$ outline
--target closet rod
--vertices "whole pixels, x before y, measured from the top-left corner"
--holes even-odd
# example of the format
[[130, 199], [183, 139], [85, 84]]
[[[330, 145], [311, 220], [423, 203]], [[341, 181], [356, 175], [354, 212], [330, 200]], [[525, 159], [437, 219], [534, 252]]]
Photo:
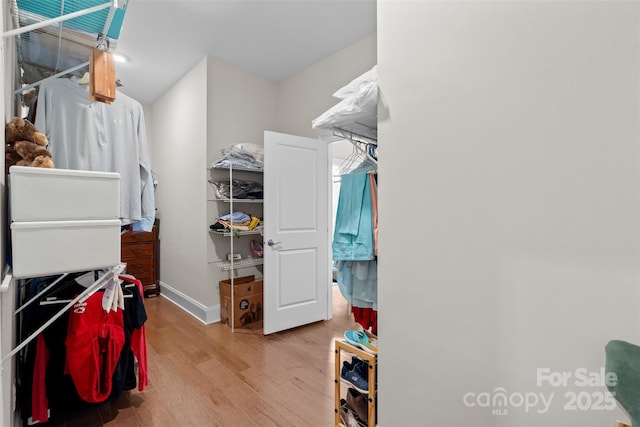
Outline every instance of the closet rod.
[[89, 8], [63, 15], [43, 21], [28, 25], [24, 27], [17, 28], [3, 33], [3, 37], [5, 38], [18, 35], [37, 29], [56, 23], [102, 10], [113, 6], [118, 7], [118, 0], [114, 0], [103, 4]]
[[356, 139], [366, 143], [372, 143], [377, 145], [377, 121], [373, 127], [367, 124], [358, 122], [350, 123], [332, 127], [332, 131], [333, 135], [344, 139], [352, 140]]
[[3, 358], [0, 362], [3, 370], [5, 362], [10, 359], [48, 327], [63, 314], [79, 301], [85, 301], [88, 297], [92, 295], [105, 283], [122, 273], [125, 265], [121, 264], [113, 268], [97, 280], [79, 295], [65, 306], [53, 316], [43, 325], [39, 328]]
[[89, 60], [78, 65], [45, 78], [29, 85], [20, 88], [15, 91], [14, 94], [17, 95], [26, 91], [32, 88], [41, 84], [45, 80], [49, 78], [54, 78], [62, 76], [77, 70], [85, 67], [89, 65]]

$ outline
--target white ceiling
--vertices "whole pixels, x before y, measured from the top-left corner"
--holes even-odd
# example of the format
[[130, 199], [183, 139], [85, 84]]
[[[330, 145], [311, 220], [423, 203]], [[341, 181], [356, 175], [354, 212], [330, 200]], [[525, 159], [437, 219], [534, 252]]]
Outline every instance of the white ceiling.
[[117, 43], [117, 52], [127, 55], [132, 61], [117, 65], [117, 73], [124, 86], [119, 90], [143, 103], [152, 103], [206, 55], [216, 57], [254, 73], [276, 81], [284, 79], [304, 69], [325, 57], [376, 31], [376, 0], [205, 0], [198, 1], [182, 0], [130, 0], [128, 6], [120, 38]]

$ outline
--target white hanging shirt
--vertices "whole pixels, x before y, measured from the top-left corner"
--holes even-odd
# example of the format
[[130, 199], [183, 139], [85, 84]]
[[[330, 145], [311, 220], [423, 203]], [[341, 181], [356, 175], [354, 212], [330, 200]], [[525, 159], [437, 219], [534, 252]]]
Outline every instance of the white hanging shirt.
[[134, 224], [136, 228], [145, 231], [151, 231], [155, 217], [155, 200], [150, 161], [148, 154], [143, 109], [139, 102], [119, 92], [111, 105], [89, 100], [88, 87], [77, 84], [75, 78], [51, 78], [43, 81], [40, 85], [35, 123], [36, 128], [47, 136], [49, 143], [48, 148], [51, 153], [56, 167], [63, 169], [115, 172], [120, 173], [120, 215], [122, 224]]

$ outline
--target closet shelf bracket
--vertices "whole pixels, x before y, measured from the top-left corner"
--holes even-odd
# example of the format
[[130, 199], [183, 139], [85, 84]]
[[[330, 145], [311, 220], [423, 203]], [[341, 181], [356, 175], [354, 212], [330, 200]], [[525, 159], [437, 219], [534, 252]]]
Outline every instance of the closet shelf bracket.
[[109, 10], [109, 12], [104, 24], [102, 33], [98, 36], [98, 43], [97, 47], [103, 50], [105, 49], [105, 40], [108, 48], [108, 39], [106, 36], [113, 20], [115, 15], [115, 9], [120, 8], [118, 5], [118, 0], [113, 0], [113, 6]]

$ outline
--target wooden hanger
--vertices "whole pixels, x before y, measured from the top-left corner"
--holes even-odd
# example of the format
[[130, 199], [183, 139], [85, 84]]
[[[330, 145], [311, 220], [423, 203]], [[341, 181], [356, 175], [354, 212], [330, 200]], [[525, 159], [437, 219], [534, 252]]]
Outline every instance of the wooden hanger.
[[115, 100], [116, 94], [116, 83], [115, 62], [111, 53], [94, 47], [90, 57], [89, 72], [89, 83], [90, 87], [89, 91], [90, 97], [93, 100], [110, 104]]

